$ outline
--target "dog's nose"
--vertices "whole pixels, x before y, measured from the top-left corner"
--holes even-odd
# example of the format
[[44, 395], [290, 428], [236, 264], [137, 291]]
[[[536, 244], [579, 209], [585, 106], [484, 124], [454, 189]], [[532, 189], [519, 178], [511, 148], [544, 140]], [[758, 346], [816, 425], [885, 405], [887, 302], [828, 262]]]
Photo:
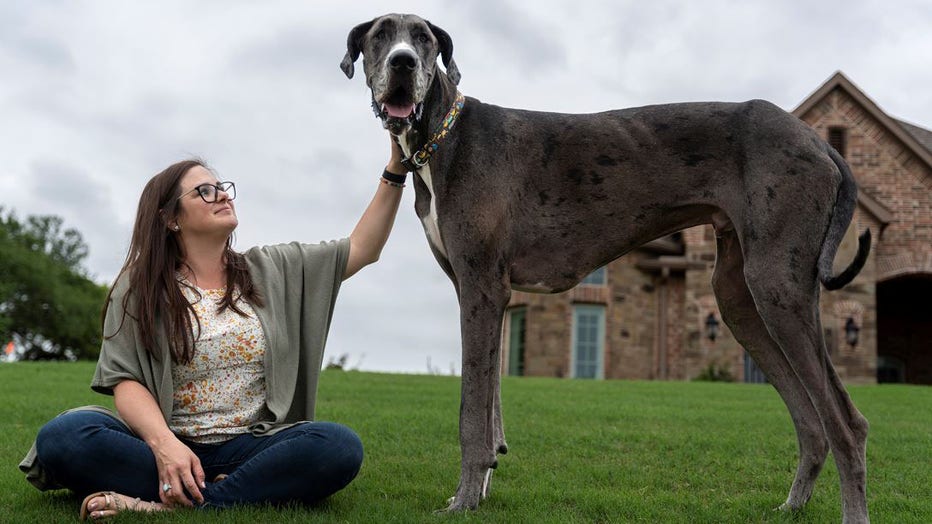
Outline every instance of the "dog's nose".
[[403, 71], [411, 71], [416, 70], [418, 58], [413, 52], [406, 50], [398, 50], [391, 55], [389, 59], [389, 64], [392, 69]]

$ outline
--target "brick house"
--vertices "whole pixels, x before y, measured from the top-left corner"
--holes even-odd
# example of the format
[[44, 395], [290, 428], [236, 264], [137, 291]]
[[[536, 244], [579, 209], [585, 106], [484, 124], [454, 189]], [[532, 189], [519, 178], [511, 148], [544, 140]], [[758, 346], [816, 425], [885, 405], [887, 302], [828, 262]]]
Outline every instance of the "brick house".
[[[871, 228], [874, 246], [865, 267], [854, 281], [842, 290], [822, 293], [821, 312], [828, 350], [841, 378], [849, 383], [898, 382], [932, 384], [932, 131], [890, 117], [839, 71], [792, 111], [844, 154], [859, 185], [859, 199], [852, 225], [836, 256], [836, 268], [845, 266], [855, 253], [858, 232]], [[504, 374], [588, 378], [691, 380], [705, 371], [727, 372], [737, 381], [761, 382], [765, 379], [722, 322], [710, 284], [715, 256], [715, 238], [711, 225], [692, 228], [654, 241], [594, 272], [575, 288], [555, 296], [514, 292], [505, 316], [503, 335], [503, 370]]]

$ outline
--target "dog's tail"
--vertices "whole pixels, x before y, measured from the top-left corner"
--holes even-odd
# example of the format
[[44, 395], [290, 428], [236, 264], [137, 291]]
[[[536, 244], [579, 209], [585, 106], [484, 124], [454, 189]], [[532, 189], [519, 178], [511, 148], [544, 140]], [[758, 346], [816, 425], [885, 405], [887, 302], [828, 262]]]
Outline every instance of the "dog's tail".
[[842, 180], [838, 190], [831, 220], [823, 242], [818, 265], [819, 278], [826, 290], [833, 290], [841, 288], [853, 280], [863, 267], [869, 253], [871, 244], [871, 234], [868, 228], [859, 237], [857, 254], [852, 262], [843, 272], [836, 276], [832, 276], [832, 268], [835, 255], [853, 215], [857, 200], [857, 187], [852, 174], [847, 164], [837, 151], [829, 146], [828, 153], [841, 172]]

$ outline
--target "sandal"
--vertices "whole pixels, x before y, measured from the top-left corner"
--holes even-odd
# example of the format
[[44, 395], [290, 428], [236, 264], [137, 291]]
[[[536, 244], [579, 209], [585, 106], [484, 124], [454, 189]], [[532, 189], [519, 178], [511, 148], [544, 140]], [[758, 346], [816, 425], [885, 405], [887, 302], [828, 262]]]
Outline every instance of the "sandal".
[[[144, 502], [149, 506], [141, 509], [139, 506], [142, 502], [139, 497], [134, 498], [132, 507], [128, 506], [124, 499], [130, 498], [111, 491], [102, 491], [91, 494], [84, 498], [80, 510], [80, 520], [84, 521], [91, 517], [93, 511], [102, 511], [113, 510], [117, 514], [123, 511], [139, 511], [150, 512], [159, 510], [159, 506], [152, 502]], [[98, 508], [91, 510], [87, 507], [93, 499], [103, 497], [105, 501], [103, 508]]]

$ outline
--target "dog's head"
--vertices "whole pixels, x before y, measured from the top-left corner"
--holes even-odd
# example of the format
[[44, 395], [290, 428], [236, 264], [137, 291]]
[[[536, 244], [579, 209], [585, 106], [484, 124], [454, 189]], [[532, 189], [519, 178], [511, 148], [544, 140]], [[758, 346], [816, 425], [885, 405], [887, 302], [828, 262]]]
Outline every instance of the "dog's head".
[[455, 84], [459, 82], [460, 74], [452, 57], [453, 47], [451, 38], [444, 30], [415, 15], [388, 14], [358, 25], [350, 31], [347, 40], [347, 52], [341, 64], [341, 68], [349, 79], [354, 76], [354, 63], [362, 52], [366, 81], [371, 91], [373, 108], [385, 128], [396, 136], [406, 132], [421, 115], [428, 89], [438, 70], [436, 63], [438, 55], [442, 57], [448, 78]]

